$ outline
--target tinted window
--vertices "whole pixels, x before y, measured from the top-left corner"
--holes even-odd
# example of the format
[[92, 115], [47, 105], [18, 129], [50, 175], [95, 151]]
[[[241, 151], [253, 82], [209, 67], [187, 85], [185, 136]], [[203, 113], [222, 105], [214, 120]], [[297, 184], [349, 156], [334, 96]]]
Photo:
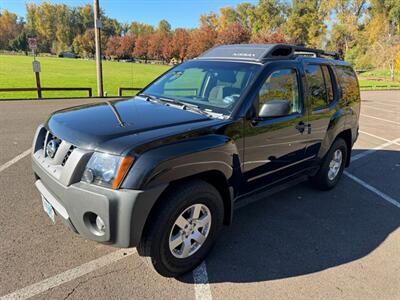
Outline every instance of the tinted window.
[[328, 102], [328, 94], [325, 85], [325, 81], [321, 66], [319, 65], [307, 65], [306, 70], [306, 76], [308, 87], [309, 94], [311, 102], [311, 105], [313, 109], [325, 107]]
[[330, 103], [334, 101], [334, 93], [331, 75], [331, 73], [328, 66], [324, 65], [321, 66], [323, 72], [326, 89], [327, 95], [327, 99], [328, 103]]
[[254, 64], [230, 62], [221, 62], [203, 61], [199, 60], [197, 61], [189, 61], [178, 66], [165, 74], [145, 90], [144, 93], [158, 97], [172, 98], [187, 103], [194, 104], [200, 108], [222, 113], [228, 114], [232, 111], [240, 96], [259, 70], [261, 66]]
[[338, 78], [342, 91], [342, 96], [345, 101], [350, 102], [355, 102], [359, 101], [360, 98], [358, 82], [355, 74], [351, 67], [343, 66], [336, 66], [336, 70]]
[[297, 74], [296, 70], [292, 69], [284, 69], [276, 71], [269, 75], [259, 92], [259, 110], [263, 104], [269, 101], [274, 100], [286, 100], [290, 102], [291, 108], [291, 113], [301, 111], [301, 106], [299, 98], [299, 90], [298, 85]]

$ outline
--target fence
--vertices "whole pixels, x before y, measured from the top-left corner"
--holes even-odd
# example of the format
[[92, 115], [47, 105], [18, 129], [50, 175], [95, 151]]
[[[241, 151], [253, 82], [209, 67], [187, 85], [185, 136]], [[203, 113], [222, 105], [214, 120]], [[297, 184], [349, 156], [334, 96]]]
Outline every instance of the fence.
[[365, 86], [361, 86], [360, 90], [388, 90], [393, 89], [391, 90], [396, 90], [400, 89], [400, 86], [398, 85], [369, 85]]
[[53, 87], [49, 88], [42, 87], [38, 88], [0, 88], [0, 92], [16, 92], [33, 91], [37, 91], [38, 97], [38, 99], [42, 99], [41, 91], [87, 91], [88, 93], [88, 97], [92, 97], [92, 88], [81, 87], [77, 88], [73, 87], [67, 87], [63, 88]]
[[118, 96], [121, 97], [123, 96], [123, 91], [139, 91], [143, 89], [141, 88], [132, 88], [124, 87], [120, 87], [118, 90]]

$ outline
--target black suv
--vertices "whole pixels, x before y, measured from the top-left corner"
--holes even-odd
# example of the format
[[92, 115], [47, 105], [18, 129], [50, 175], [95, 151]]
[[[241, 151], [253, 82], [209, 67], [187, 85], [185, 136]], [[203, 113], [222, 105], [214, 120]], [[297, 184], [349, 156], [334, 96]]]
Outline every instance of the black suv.
[[43, 207], [52, 220], [59, 219], [71, 229], [85, 238], [121, 247], [137, 247], [140, 255], [145, 256], [156, 271], [165, 276], [176, 276], [192, 269], [204, 259], [223, 225], [232, 223], [234, 208], [257, 192], [270, 191], [284, 184], [307, 177], [318, 189], [325, 190], [333, 188], [350, 162], [351, 149], [358, 135], [360, 100], [358, 81], [352, 68], [332, 53], [290, 45], [277, 44], [273, 45], [232, 45], [213, 48], [197, 58], [174, 67], [147, 86], [133, 99], [112, 101], [70, 108], [53, 113], [44, 125], [38, 127], [34, 141], [32, 157], [37, 187], [42, 197]]

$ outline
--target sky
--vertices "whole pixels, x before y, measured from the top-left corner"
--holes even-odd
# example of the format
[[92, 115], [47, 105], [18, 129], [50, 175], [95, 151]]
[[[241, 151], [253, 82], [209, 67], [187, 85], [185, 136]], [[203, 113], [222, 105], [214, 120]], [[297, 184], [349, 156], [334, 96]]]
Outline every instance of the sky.
[[[107, 16], [114, 18], [121, 22], [126, 22], [137, 21], [155, 25], [162, 19], [167, 19], [173, 28], [183, 27], [188, 28], [193, 28], [198, 26], [200, 15], [213, 11], [217, 13], [220, 7], [233, 6], [243, 2], [249, 2], [255, 4], [259, 0], [99, 0], [102, 8], [105, 12]], [[25, 16], [25, 2], [41, 3], [41, 0], [30, 1], [24, 0], [0, 0], [0, 10], [5, 9], [9, 10], [20, 16]], [[93, 0], [51, 0], [50, 3], [63, 3], [72, 6], [80, 6], [88, 3], [92, 4]]]

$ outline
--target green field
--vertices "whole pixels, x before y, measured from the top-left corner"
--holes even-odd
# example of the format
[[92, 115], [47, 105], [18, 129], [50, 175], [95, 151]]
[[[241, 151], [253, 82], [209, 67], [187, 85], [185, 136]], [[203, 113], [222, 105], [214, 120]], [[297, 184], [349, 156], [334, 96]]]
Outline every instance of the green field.
[[[39, 57], [38, 59], [41, 63], [41, 83], [42, 87], [92, 87], [94, 96], [96, 94], [96, 70], [95, 61], [91, 60], [72, 59], [49, 57]], [[143, 87], [156, 77], [168, 69], [168, 66], [160, 65], [129, 63], [107, 61], [103, 62], [104, 90], [108, 96], [117, 96], [119, 87]], [[0, 88], [29, 87], [36, 87], [35, 83], [34, 74], [32, 70], [32, 57], [22, 56], [0, 55]], [[80, 97], [87, 96], [87, 92], [83, 91], [51, 91], [43, 93], [43, 97]], [[13, 92], [11, 93], [0, 93], [0, 98], [36, 98], [36, 92]], [[129, 96], [129, 91], [125, 93]]]
[[366, 72], [359, 74], [359, 80], [361, 88], [367, 90], [372, 88], [373, 89], [399, 88], [400, 88], [400, 73], [398, 72], [395, 73], [395, 81], [391, 81], [390, 74], [389, 70], [381, 69], [382, 70], [374, 70]]
[[[38, 57], [42, 67], [41, 78], [42, 87], [91, 87], [93, 90], [93, 95], [96, 95], [96, 72], [95, 61], [91, 60], [72, 59], [49, 57]], [[103, 62], [104, 85], [104, 89], [108, 96], [118, 96], [118, 87], [143, 87], [153, 79], [168, 69], [170, 66], [107, 61]], [[0, 55], [0, 88], [31, 87], [35, 87], [34, 73], [32, 71], [32, 57], [22, 56]], [[362, 89], [369, 89], [368, 86], [372, 86], [378, 89], [384, 89], [382, 86], [400, 87], [400, 74], [396, 74], [397, 78], [394, 82], [390, 81], [388, 70], [376, 70], [363, 73], [359, 75], [360, 85]], [[43, 92], [43, 97], [47, 98], [58, 97], [83, 97], [87, 96], [87, 92], [81, 91], [51, 91]], [[0, 93], [0, 99], [11, 98], [36, 98], [36, 92], [12, 92], [7, 93]], [[130, 95], [127, 91], [124, 95]]]

